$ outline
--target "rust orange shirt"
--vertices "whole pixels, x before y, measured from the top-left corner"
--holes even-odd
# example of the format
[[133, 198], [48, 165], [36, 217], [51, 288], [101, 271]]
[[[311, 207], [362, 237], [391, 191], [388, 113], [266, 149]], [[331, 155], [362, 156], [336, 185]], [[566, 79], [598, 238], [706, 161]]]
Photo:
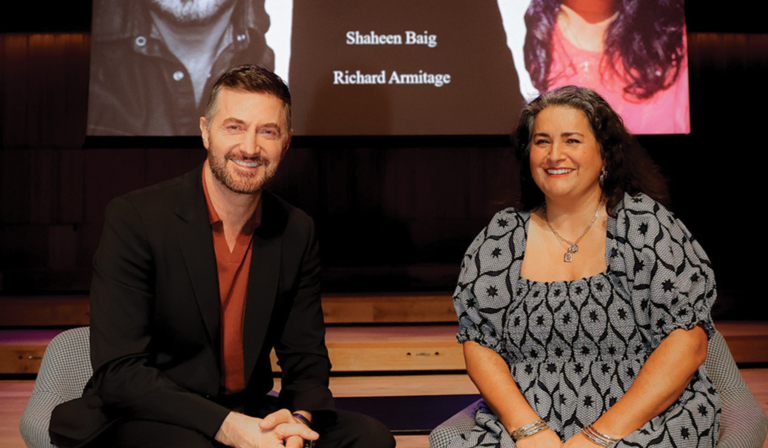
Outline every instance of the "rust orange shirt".
[[243, 348], [243, 326], [246, 302], [247, 287], [252, 253], [252, 237], [261, 220], [261, 201], [258, 205], [253, 215], [243, 228], [237, 238], [234, 248], [230, 251], [224, 234], [223, 223], [213, 206], [208, 191], [203, 171], [203, 184], [211, 225], [217, 269], [221, 306], [221, 349], [222, 385], [226, 394], [232, 394], [244, 390], [245, 386]]

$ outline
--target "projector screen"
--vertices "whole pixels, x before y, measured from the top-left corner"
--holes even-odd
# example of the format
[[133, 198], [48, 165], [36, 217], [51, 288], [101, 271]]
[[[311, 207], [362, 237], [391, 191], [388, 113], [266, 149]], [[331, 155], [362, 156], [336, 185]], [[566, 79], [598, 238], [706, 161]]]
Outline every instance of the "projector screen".
[[94, 0], [88, 136], [199, 136], [198, 123], [213, 83], [227, 68], [250, 62], [276, 71], [291, 86], [294, 135], [311, 136], [363, 135], [507, 135], [515, 126], [522, 105], [543, 91], [571, 83], [596, 89], [623, 116], [630, 130], [636, 133], [689, 133], [687, 61], [682, 1], [647, 0], [662, 5], [643, 5], [643, 11], [582, 11], [569, 0], [391, 0], [386, 2], [361, 0]]

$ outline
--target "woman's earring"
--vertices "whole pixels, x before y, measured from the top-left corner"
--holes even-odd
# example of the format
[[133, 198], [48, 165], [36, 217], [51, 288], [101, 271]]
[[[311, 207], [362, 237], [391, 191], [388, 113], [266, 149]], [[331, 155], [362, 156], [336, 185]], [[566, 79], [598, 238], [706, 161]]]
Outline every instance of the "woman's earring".
[[599, 184], [601, 188], [604, 186], [604, 182], [606, 177], [607, 177], [607, 170], [604, 168], [603, 168], [599, 176]]

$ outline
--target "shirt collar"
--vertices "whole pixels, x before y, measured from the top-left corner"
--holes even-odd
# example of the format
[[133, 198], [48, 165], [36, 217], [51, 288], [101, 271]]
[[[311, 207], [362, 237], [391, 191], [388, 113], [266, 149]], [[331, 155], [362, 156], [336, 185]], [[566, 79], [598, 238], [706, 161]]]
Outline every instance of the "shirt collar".
[[[209, 221], [212, 226], [217, 223], [224, 223], [216, 211], [211, 201], [208, 190], [205, 177], [205, 165], [204, 167], [202, 177], [202, 183], [207, 206], [209, 217]], [[252, 234], [261, 224], [262, 212], [262, 202], [260, 199], [256, 208], [251, 217], [244, 226], [241, 232], [248, 235]]]

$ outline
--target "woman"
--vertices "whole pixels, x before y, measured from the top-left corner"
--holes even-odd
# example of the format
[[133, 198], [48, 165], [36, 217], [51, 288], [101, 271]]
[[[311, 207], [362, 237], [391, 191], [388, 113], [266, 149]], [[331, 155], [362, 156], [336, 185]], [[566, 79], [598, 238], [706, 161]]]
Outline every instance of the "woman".
[[516, 150], [521, 163], [521, 208], [501, 210], [470, 246], [464, 258], [454, 301], [460, 323], [459, 342], [463, 343], [467, 370], [484, 398], [476, 413], [476, 426], [468, 435], [454, 441], [452, 447], [496, 446], [507, 447], [683, 446], [715, 446], [719, 427], [719, 397], [701, 365], [706, 356], [708, 335], [713, 331], [709, 310], [715, 297], [714, 277], [706, 255], [681, 222], [660, 203], [666, 201], [666, 188], [658, 170], [626, 130], [620, 118], [603, 99], [591, 90], [569, 86], [544, 94], [524, 108], [516, 134]]
[[524, 45], [525, 63], [534, 86], [541, 92], [572, 84], [590, 88], [602, 95], [624, 119], [627, 126], [633, 133], [689, 133], [688, 82], [685, 37], [685, 20], [682, 0], [650, 0], [641, 2], [637, 0], [532, 0], [525, 17], [527, 31]]

